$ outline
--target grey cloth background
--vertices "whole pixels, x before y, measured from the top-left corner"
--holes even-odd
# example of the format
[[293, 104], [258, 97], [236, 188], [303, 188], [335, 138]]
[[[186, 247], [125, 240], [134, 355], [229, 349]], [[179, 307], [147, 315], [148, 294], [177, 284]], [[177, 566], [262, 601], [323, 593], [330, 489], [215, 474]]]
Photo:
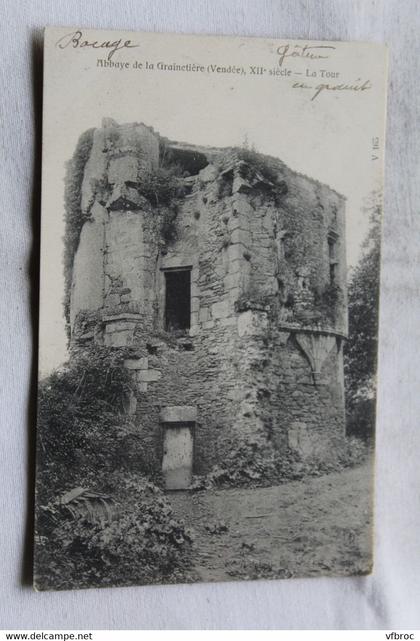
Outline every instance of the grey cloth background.
[[[418, 423], [420, 414], [419, 371], [416, 354], [420, 353], [420, 330], [419, 143], [420, 131], [418, 98], [420, 12], [416, 0], [224, 0], [153, 0], [0, 0], [1, 148], [0, 304], [1, 428], [0, 506], [1, 532], [0, 628], [88, 629], [327, 628], [420, 628], [420, 433]], [[41, 44], [43, 27], [48, 24], [84, 27], [299, 38], [385, 41], [390, 46], [390, 63], [380, 341], [379, 404], [377, 447], [376, 492], [375, 567], [373, 576], [360, 578], [269, 581], [113, 589], [55, 593], [35, 593], [30, 586], [34, 414], [35, 400], [40, 174]]]

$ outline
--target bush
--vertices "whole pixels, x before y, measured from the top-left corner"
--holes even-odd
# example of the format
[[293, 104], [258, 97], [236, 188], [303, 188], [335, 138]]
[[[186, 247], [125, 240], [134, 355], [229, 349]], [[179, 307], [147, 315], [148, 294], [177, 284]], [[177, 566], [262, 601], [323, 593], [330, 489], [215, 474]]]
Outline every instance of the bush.
[[285, 449], [281, 454], [268, 445], [263, 446], [257, 441], [248, 441], [229, 448], [224, 458], [223, 464], [215, 466], [202, 483], [197, 480], [196, 489], [203, 489], [203, 486], [231, 487], [268, 485], [294, 479], [301, 478], [298, 464], [300, 459], [297, 454], [289, 449]]
[[[82, 587], [117, 584], [180, 580], [188, 565], [188, 550], [192, 539], [182, 523], [173, 518], [171, 507], [161, 491], [146, 476], [152, 477], [156, 467], [130, 418], [124, 411], [127, 396], [133, 392], [129, 371], [123, 366], [123, 361], [129, 354], [127, 350], [92, 346], [79, 355], [75, 354], [71, 362], [40, 383], [38, 421], [38, 437], [36, 583], [39, 589]], [[70, 518], [60, 501], [63, 494], [78, 487], [108, 495], [113, 507], [114, 520], [90, 522], [86, 517]]]
[[346, 431], [347, 435], [361, 439], [367, 443], [373, 442], [375, 435], [376, 398], [361, 398], [356, 400], [354, 398], [352, 404], [348, 403], [346, 421]]
[[279, 484], [294, 480], [298, 480], [310, 476], [317, 476], [339, 471], [345, 468], [361, 464], [369, 454], [369, 447], [358, 438], [352, 437], [346, 439], [342, 447], [337, 449], [336, 454], [327, 461], [316, 455], [308, 457], [302, 457], [296, 450], [286, 447], [280, 451], [276, 450], [270, 445], [261, 446], [260, 442], [254, 441], [240, 444], [230, 448], [224, 458], [223, 464], [214, 466], [210, 473], [202, 477], [196, 477], [191, 487], [192, 490], [199, 491], [213, 487], [261, 487]]
[[254, 149], [243, 147], [235, 149], [238, 158], [246, 163], [256, 171], [262, 175], [265, 179], [271, 182], [275, 185], [278, 181], [278, 172], [272, 164], [269, 158], [259, 153]]
[[338, 307], [342, 301], [343, 295], [341, 288], [336, 284], [330, 283], [322, 290], [314, 289], [314, 306], [320, 315], [322, 321], [334, 325], [337, 319], [337, 313]]
[[153, 206], [158, 207], [161, 214], [161, 222], [160, 231], [163, 239], [167, 245], [176, 240], [176, 225], [175, 223], [178, 211], [176, 203], [176, 199], [182, 197], [184, 194], [183, 182], [182, 178], [183, 170], [179, 165], [175, 164], [168, 166], [162, 166], [143, 176], [139, 187], [139, 191]]
[[171, 205], [173, 200], [183, 195], [182, 167], [176, 164], [166, 167], [159, 167], [143, 175], [141, 181], [138, 186], [141, 194], [148, 199], [151, 204], [156, 206], [161, 205]]
[[[39, 589], [62, 589], [145, 583], [182, 580], [188, 570], [192, 536], [181, 521], [174, 520], [172, 509], [162, 492], [153, 484], [138, 476], [116, 473], [109, 478], [108, 485], [120, 508], [120, 514], [114, 520], [105, 522], [92, 522], [83, 517], [75, 520], [64, 518], [52, 520], [50, 529], [44, 529], [36, 549], [36, 584]], [[49, 507], [50, 513], [60, 508], [56, 503]]]
[[38, 458], [39, 466], [38, 489], [40, 500], [46, 503], [61, 492], [81, 484], [89, 483], [99, 470], [105, 473], [118, 465], [127, 466], [127, 443], [133, 440], [131, 423], [124, 411], [124, 403], [132, 391], [132, 383], [128, 370], [123, 367], [124, 350], [114, 350], [104, 347], [94, 346], [75, 356], [70, 363], [65, 365], [40, 382], [38, 402]]

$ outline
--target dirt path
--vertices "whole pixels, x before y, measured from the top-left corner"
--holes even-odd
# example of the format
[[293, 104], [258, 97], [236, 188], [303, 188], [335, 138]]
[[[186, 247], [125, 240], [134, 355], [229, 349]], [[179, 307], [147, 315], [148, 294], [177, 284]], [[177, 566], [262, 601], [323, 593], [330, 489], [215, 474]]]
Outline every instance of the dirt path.
[[[194, 558], [195, 571], [202, 581], [231, 580], [237, 578], [278, 578], [303, 575], [367, 573], [370, 564], [371, 510], [371, 463], [366, 463], [359, 467], [323, 476], [266, 488], [214, 490], [192, 494], [184, 492], [171, 494], [170, 499], [176, 515], [193, 528], [196, 536]], [[213, 534], [205, 528], [216, 526], [225, 523], [228, 530]]]

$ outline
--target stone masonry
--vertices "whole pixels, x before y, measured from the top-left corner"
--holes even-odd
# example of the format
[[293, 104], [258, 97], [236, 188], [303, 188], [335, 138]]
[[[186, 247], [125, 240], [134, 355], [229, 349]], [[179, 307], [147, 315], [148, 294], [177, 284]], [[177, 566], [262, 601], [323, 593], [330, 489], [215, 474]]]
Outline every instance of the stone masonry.
[[[240, 149], [215, 149], [168, 141], [143, 124], [120, 125], [108, 118], [94, 131], [92, 148], [85, 168], [82, 189], [82, 210], [86, 217], [74, 259], [70, 309], [71, 341], [73, 348], [90, 340], [113, 347], [130, 347], [125, 364], [135, 378], [137, 392], [128, 407], [157, 469], [167, 473], [167, 488], [188, 487], [192, 473], [206, 473], [239, 443], [251, 441], [283, 451], [295, 449], [303, 456], [315, 455], [328, 461], [344, 441], [343, 341], [347, 332], [344, 198], [327, 186], [289, 169], [281, 160]], [[146, 197], [142, 185], [161, 165], [178, 167], [181, 187], [171, 203], [163, 205]], [[172, 281], [185, 288], [179, 302], [188, 317], [181, 327], [172, 327], [168, 318]], [[170, 221], [171, 237], [161, 231]]]

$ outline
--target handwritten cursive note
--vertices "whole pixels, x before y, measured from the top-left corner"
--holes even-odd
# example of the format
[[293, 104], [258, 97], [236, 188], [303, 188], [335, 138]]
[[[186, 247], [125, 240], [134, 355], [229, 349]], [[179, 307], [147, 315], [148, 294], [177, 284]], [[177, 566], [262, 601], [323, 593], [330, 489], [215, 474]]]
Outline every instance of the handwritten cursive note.
[[321, 83], [317, 85], [312, 85], [301, 82], [294, 82], [292, 86], [293, 89], [310, 90], [314, 92], [310, 100], [313, 101], [318, 98], [321, 93], [325, 91], [327, 92], [334, 91], [340, 92], [342, 91], [359, 92], [363, 92], [372, 88], [372, 82], [368, 79], [362, 82], [359, 78], [355, 83], [349, 84], [342, 83], [338, 84], [325, 83]]
[[136, 48], [140, 46], [137, 44], [133, 44], [131, 40], [124, 40], [120, 39], [113, 41], [108, 40], [102, 41], [98, 41], [96, 40], [90, 41], [84, 38], [82, 31], [79, 30], [72, 32], [65, 35], [56, 42], [56, 46], [61, 49], [64, 49], [70, 46], [72, 48], [109, 49], [107, 59], [110, 60], [117, 51], [127, 48]]
[[297, 44], [292, 47], [289, 43], [284, 45], [280, 45], [277, 49], [277, 53], [279, 56], [279, 66], [281, 67], [286, 58], [301, 58], [307, 60], [312, 60], [327, 59], [330, 57], [329, 52], [337, 48], [332, 45], [299, 45]]

